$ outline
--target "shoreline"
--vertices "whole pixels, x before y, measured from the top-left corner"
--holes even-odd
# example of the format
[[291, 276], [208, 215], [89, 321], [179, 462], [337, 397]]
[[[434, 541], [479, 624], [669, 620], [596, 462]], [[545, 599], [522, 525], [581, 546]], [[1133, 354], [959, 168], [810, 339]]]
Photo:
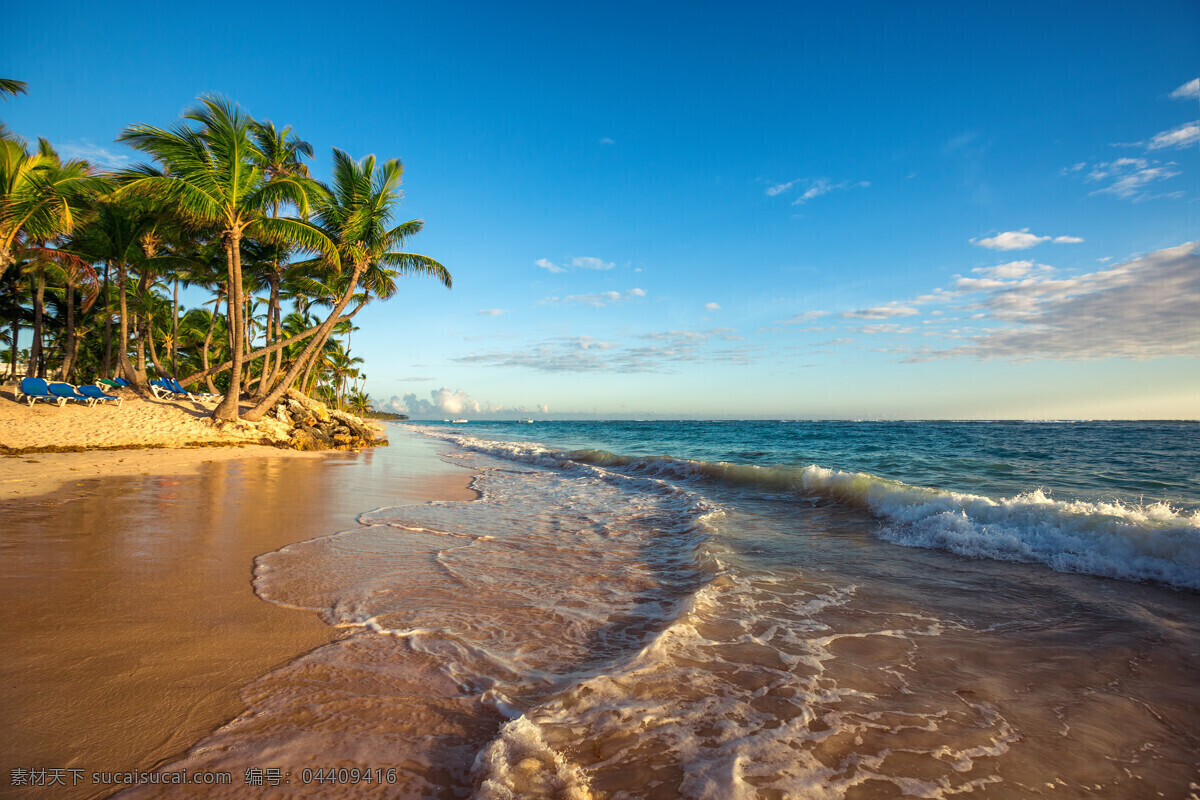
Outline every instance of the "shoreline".
[[[0, 702], [10, 723], [0, 741], [0, 761], [11, 767], [121, 771], [154, 769], [184, 755], [190, 747], [245, 710], [241, 691], [253, 681], [342, 635], [312, 612], [286, 608], [260, 599], [253, 590], [255, 558], [288, 545], [355, 528], [358, 514], [373, 507], [476, 498], [470, 471], [443, 462], [438, 446], [413, 433], [378, 451], [310, 453], [259, 446], [181, 450], [159, 449], [43, 454], [32, 460], [50, 462], [33, 476], [23, 455], [0, 458], [0, 474], [26, 471], [15, 483], [0, 483], [6, 518], [0, 586], [7, 656], [0, 668]], [[114, 789], [80, 784], [59, 797], [107, 797]]]

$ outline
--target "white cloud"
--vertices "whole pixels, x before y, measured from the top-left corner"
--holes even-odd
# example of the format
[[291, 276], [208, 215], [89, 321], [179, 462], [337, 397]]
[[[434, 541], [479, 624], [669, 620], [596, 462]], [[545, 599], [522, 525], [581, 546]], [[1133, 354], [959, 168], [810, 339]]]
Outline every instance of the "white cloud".
[[788, 182], [774, 185], [767, 188], [765, 192], [768, 196], [775, 196], [786, 192], [799, 185], [806, 187], [800, 197], [793, 201], [793, 205], [802, 205], [811, 200], [833, 191], [855, 188], [865, 188], [870, 186], [869, 181], [842, 181], [834, 184], [828, 177], [819, 177], [815, 178], [798, 178]]
[[1010, 262], [990, 267], [975, 268], [971, 270], [987, 278], [1002, 279], [1010, 279], [1023, 277], [1034, 268], [1035, 262], [1028, 260]]
[[839, 315], [844, 318], [871, 320], [883, 320], [895, 317], [902, 317], [916, 315], [920, 313], [918, 309], [906, 306], [890, 305], [843, 312]]
[[571, 268], [593, 270], [609, 270], [615, 267], [615, 262], [606, 262], [599, 258], [593, 257], [575, 257], [567, 264], [557, 264], [545, 258], [541, 258], [535, 261], [536, 266], [547, 270], [552, 273], [568, 272]]
[[1101, 162], [1094, 164], [1084, 180], [1093, 183], [1109, 182], [1107, 186], [1094, 190], [1091, 194], [1110, 194], [1123, 199], [1130, 199], [1136, 202], [1157, 197], [1179, 196], [1180, 192], [1161, 195], [1150, 194], [1147, 188], [1152, 184], [1178, 176], [1180, 173], [1175, 162], [1162, 162], [1141, 158], [1123, 157], [1110, 162]]
[[1012, 231], [1000, 233], [995, 236], [981, 239], [970, 239], [972, 244], [990, 249], [1003, 251], [1027, 249], [1052, 238], [1048, 236], [1039, 236], [1029, 233], [1029, 229], [1025, 228], [1020, 231]]
[[1081, 359], [1120, 357], [1138, 359], [1169, 356], [1200, 356], [1200, 256], [1194, 242], [1142, 256], [1109, 269], [1068, 279], [1022, 280], [991, 289], [981, 305], [991, 319], [1011, 323], [1007, 326], [971, 336], [971, 343], [939, 355], [971, 355], [985, 358], [1032, 359], [1036, 358]]
[[1200, 99], [1200, 77], [1187, 82], [1180, 86], [1171, 93], [1170, 97], [1174, 99], [1184, 99], [1193, 98]]
[[803, 179], [797, 179], [786, 183], [784, 183], [775, 185], [767, 188], [764, 192], [769, 196], [774, 196], [780, 194], [789, 190]]
[[1200, 120], [1184, 124], [1172, 129], [1156, 134], [1147, 145], [1147, 149], [1151, 151], [1171, 147], [1179, 149], [1200, 142]]
[[485, 309], [476, 311], [477, 315], [486, 316], [498, 316], [508, 312], [508, 309]]
[[574, 267], [593, 270], [608, 270], [614, 268], [615, 264], [612, 262], [606, 262], [599, 258], [591, 257], [574, 257], [571, 262]]
[[708, 311], [713, 311], [720, 310], [721, 306], [715, 302], [710, 302], [705, 304], [704, 308]]
[[614, 145], [615, 141], [611, 138], [607, 137], [603, 137], [598, 141], [603, 145]]
[[466, 412], [479, 413], [482, 409], [479, 403], [462, 390], [451, 391], [447, 386], [430, 391], [430, 400], [419, 399], [415, 393], [406, 393], [402, 398], [394, 396], [382, 406], [385, 410], [412, 415], [438, 413], [456, 415]]
[[831, 312], [820, 310], [813, 310], [799, 313], [781, 323], [788, 325], [807, 323], [815, 320], [821, 317], [829, 315]]
[[574, 295], [563, 297], [550, 297], [540, 301], [539, 304], [546, 305], [573, 304], [582, 304], [598, 308], [632, 299], [646, 296], [645, 290], [638, 288], [632, 288], [623, 293], [613, 290], [597, 293]]
[[870, 186], [869, 181], [860, 181], [855, 183], [844, 181], [833, 185], [826, 178], [820, 178], [815, 180], [803, 194], [793, 202], [793, 205], [802, 205], [810, 200], [836, 190], [843, 190], [853, 188], [865, 188]]
[[[438, 418], [455, 417], [466, 414], [474, 416], [480, 415], [495, 418], [525, 416], [531, 413], [523, 406], [505, 407], [492, 403], [481, 404], [463, 390], [450, 390], [447, 386], [431, 391], [428, 400], [419, 398], [415, 393], [406, 393], [402, 397], [395, 395], [380, 405], [381, 410], [404, 414], [417, 418]], [[544, 414], [549, 412], [549, 407], [545, 403], [536, 405], [537, 411]]]
[[917, 329], [910, 326], [908, 327], [901, 326], [894, 323], [878, 323], [880, 324], [863, 325], [857, 329], [860, 333], [869, 335], [888, 334], [907, 334], [915, 332]]
[[114, 152], [105, 147], [96, 145], [85, 139], [77, 143], [71, 142], [55, 145], [55, 149], [64, 160], [86, 160], [95, 166], [111, 169], [120, 169], [129, 166], [132, 162], [132, 157], [129, 153]]
[[679, 363], [747, 363], [758, 357], [760, 346], [727, 346], [721, 343], [741, 341], [729, 328], [715, 328], [704, 331], [673, 330], [641, 334], [633, 337], [631, 343], [602, 342], [585, 336], [561, 337], [535, 342], [516, 351], [474, 353], [453, 359], [460, 363], [480, 366], [519, 367], [543, 372], [564, 373], [597, 372], [630, 373], [669, 372]]
[[980, 239], [973, 238], [969, 241], [974, 245], [998, 251], [1021, 250], [1031, 248], [1041, 243], [1049, 241], [1056, 243], [1079, 243], [1085, 241], [1081, 238], [1072, 236], [1041, 236], [1030, 233], [1028, 227], [1017, 231], [1009, 231], [1000, 233], [994, 236]]

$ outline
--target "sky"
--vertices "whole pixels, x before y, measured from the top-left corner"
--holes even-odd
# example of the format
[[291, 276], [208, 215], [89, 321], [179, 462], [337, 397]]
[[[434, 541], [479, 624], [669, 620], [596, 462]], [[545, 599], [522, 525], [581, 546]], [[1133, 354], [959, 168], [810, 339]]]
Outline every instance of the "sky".
[[447, 266], [455, 282], [450, 291], [428, 278], [407, 278], [396, 296], [359, 313], [351, 342], [375, 405], [419, 418], [665, 418], [976, 419], [1199, 418], [1200, 407], [1200, 3], [1142, 3], [609, 3], [584, 6], [556, 3], [206, 4], [203, 8], [157, 3], [28, 3], [11, 9], [0, 75], [27, 81], [30, 93], [0, 105], [0, 119], [25, 138], [46, 137], [64, 154], [118, 167], [140, 159], [113, 139], [130, 123], [169, 125], [203, 93], [224, 94], [259, 119], [290, 126], [315, 147], [314, 176], [327, 178], [331, 148], [404, 160], [406, 197], [396, 219], [423, 219], [427, 227], [407, 245]]

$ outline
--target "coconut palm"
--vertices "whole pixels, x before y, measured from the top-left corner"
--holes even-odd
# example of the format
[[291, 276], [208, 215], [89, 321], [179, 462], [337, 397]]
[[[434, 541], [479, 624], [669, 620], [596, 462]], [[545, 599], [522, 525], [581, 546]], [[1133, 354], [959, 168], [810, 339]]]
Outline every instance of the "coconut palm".
[[232, 359], [230, 389], [213, 414], [217, 419], [237, 419], [243, 360], [243, 280], [241, 262], [241, 242], [248, 235], [262, 235], [323, 253], [325, 260], [337, 264], [340, 256], [325, 233], [303, 220], [268, 217], [265, 211], [282, 203], [294, 204], [303, 215], [308, 209], [309, 182], [305, 179], [286, 175], [273, 177], [263, 165], [266, 158], [254, 139], [254, 122], [245, 112], [225, 99], [208, 96], [200, 98], [202, 104], [184, 114], [184, 121], [167, 130], [139, 123], [126, 129], [118, 139], [150, 155], [163, 166], [161, 170], [144, 164], [121, 172], [126, 189], [171, 203], [184, 219], [194, 224], [218, 227], [226, 257], [227, 314]]
[[[17, 80], [0, 78], [0, 97], [7, 101], [11, 96], [27, 93], [28, 89], [26, 82]], [[0, 138], [12, 138], [12, 134], [2, 122], [0, 122]]]
[[[71, 242], [70, 249], [94, 261], [104, 261], [107, 270], [115, 271], [119, 327], [117, 348], [117, 364], [122, 375], [131, 382], [144, 386], [149, 382], [141, 357], [136, 367], [129, 357], [131, 326], [132, 318], [129, 305], [130, 296], [138, 294], [129, 287], [129, 273], [147, 260], [148, 243], [154, 239], [157, 228], [163, 221], [161, 215], [135, 199], [109, 195], [101, 198], [96, 202], [90, 222]], [[106, 354], [105, 367], [110, 363]]]
[[389, 227], [396, 206], [401, 198], [402, 164], [397, 158], [378, 166], [373, 154], [357, 162], [336, 147], [333, 151], [333, 184], [314, 194], [315, 221], [328, 239], [334, 243], [339, 257], [335, 260], [324, 256], [319, 265], [346, 278], [344, 290], [325, 322], [281, 381], [245, 417], [252, 422], [259, 419], [295, 380], [310, 359], [325, 345], [339, 316], [356, 293], [363, 274], [374, 265], [381, 265], [402, 274], [425, 274], [436, 278], [449, 288], [452, 282], [450, 274], [444, 266], [429, 257], [400, 251], [405, 239], [419, 231], [424, 224], [416, 220]]
[[45, 139], [40, 139], [37, 152], [30, 152], [25, 142], [17, 138], [0, 138], [0, 278], [15, 261], [15, 252], [26, 242], [47, 242], [71, 232], [75, 226], [80, 205], [86, 195], [105, 188], [105, 179], [93, 174], [87, 162], [80, 160], [61, 161], [54, 150]]
[[0, 78], [0, 97], [15, 96], [17, 94], [26, 94], [28, 90], [28, 86], [25, 82], [13, 79], [6, 79]]

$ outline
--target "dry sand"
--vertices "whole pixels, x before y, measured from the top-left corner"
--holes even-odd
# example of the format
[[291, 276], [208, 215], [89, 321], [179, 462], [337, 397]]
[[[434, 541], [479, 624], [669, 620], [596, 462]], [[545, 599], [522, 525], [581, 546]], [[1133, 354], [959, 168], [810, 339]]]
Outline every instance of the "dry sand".
[[30, 407], [23, 402], [9, 402], [13, 394], [11, 385], [0, 392], [0, 446], [15, 449], [53, 446], [98, 448], [135, 445], [140, 446], [178, 447], [189, 444], [245, 441], [246, 437], [222, 432], [205, 424], [216, 404], [183, 400], [142, 399], [130, 396], [119, 406], [109, 403], [89, 407], [72, 402], [62, 407], [39, 401]]
[[[441, 499], [474, 499], [469, 473], [438, 460], [434, 443], [404, 434], [394, 446], [355, 453], [303, 454], [264, 447], [35, 453], [0, 458], [0, 615], [4, 656], [0, 663], [0, 705], [4, 719], [0, 740], [0, 791], [39, 791], [8, 786], [10, 769], [144, 770], [167, 762], [242, 710], [239, 688], [337, 635], [312, 613], [282, 608], [258, 599], [251, 586], [254, 557], [287, 544], [353, 527], [358, 513], [372, 508]], [[96, 430], [141, 430], [145, 440], [164, 445], [209, 430], [210, 442], [222, 436], [182, 416], [174, 403], [126, 403], [123, 408], [24, 408], [0, 398], [0, 441], [12, 448], [45, 445], [30, 430], [58, 438], [53, 443], [84, 442]], [[107, 796], [111, 791], [84, 783], [40, 791], [67, 798]]]

